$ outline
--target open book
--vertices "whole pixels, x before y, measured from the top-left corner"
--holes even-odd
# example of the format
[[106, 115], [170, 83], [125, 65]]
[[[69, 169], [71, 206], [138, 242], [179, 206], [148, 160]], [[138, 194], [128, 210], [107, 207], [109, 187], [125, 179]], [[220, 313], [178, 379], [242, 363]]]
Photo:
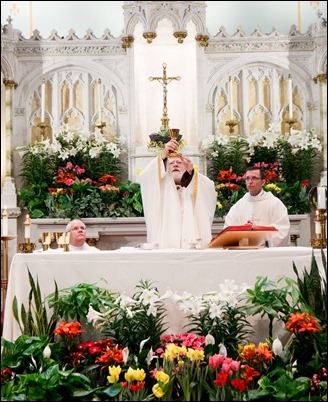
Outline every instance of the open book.
[[207, 247], [212, 248], [216, 247], [231, 248], [259, 248], [263, 246], [267, 240], [268, 240], [277, 233], [277, 229], [272, 226], [265, 226], [249, 224], [244, 225], [230, 226], [227, 227], [215, 236], [208, 245]]

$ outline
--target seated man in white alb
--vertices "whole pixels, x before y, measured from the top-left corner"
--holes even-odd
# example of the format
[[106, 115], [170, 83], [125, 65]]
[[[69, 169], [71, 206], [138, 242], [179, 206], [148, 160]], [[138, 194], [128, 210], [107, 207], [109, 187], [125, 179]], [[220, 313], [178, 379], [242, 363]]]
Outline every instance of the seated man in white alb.
[[248, 192], [231, 207], [225, 218], [224, 227], [238, 225], [243, 225], [249, 223], [256, 225], [273, 226], [278, 230], [277, 234], [268, 241], [269, 246], [290, 246], [290, 223], [287, 209], [281, 200], [270, 192], [264, 191], [263, 188], [266, 182], [265, 177], [265, 169], [252, 166], [247, 168], [244, 178]]
[[80, 220], [76, 219], [69, 222], [66, 227], [66, 232], [70, 233], [69, 247], [69, 251], [100, 251], [99, 249], [93, 246], [88, 245], [86, 241], [86, 227], [84, 223]]
[[209, 178], [194, 170], [192, 160], [182, 155], [176, 154], [179, 144], [175, 139], [171, 139], [165, 146], [161, 154], [152, 160], [142, 173], [140, 177], [141, 192], [147, 231], [147, 242], [159, 244], [159, 248], [169, 248], [184, 249], [190, 248], [191, 242], [197, 242], [200, 247], [204, 247], [212, 240], [212, 225], [216, 207], [217, 197], [214, 184]]

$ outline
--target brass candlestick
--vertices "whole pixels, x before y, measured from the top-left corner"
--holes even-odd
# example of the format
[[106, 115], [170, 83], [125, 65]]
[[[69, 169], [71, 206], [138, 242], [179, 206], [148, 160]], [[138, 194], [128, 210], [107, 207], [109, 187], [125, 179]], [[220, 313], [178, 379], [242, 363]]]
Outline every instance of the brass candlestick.
[[1, 305], [4, 306], [5, 304], [7, 290], [8, 282], [8, 242], [16, 238], [16, 236], [11, 236], [5, 235], [7, 236], [1, 236], [1, 241], [3, 242], [2, 259], [1, 280]]
[[45, 121], [43, 122], [39, 122], [37, 125], [38, 128], [40, 128], [40, 141], [43, 141], [44, 139], [46, 129], [48, 126], [46, 122]]
[[226, 120], [228, 121], [224, 124], [228, 126], [229, 126], [229, 132], [231, 135], [234, 131], [234, 127], [238, 124], [238, 121], [232, 118], [233, 119]]
[[326, 231], [326, 219], [327, 221], [326, 209], [317, 209], [316, 212], [314, 221], [316, 230], [315, 231], [315, 238], [311, 240], [311, 246], [314, 248], [326, 248], [327, 246]]
[[97, 124], [95, 124], [98, 129], [100, 130], [101, 134], [103, 134], [103, 129], [106, 125], [106, 123], [101, 121], [99, 122], [99, 121], [95, 123]]
[[[308, 196], [311, 207], [315, 209], [315, 216], [314, 220], [315, 226], [315, 237], [310, 241], [312, 248], [326, 248], [327, 246], [326, 229], [327, 209], [323, 207], [327, 205], [327, 190], [326, 186], [313, 186], [309, 192]], [[318, 200], [320, 196], [320, 201]]]
[[291, 129], [292, 129], [295, 123], [297, 123], [297, 119], [295, 118], [286, 118], [285, 121], [288, 124], [289, 128], [289, 133], [291, 133]]

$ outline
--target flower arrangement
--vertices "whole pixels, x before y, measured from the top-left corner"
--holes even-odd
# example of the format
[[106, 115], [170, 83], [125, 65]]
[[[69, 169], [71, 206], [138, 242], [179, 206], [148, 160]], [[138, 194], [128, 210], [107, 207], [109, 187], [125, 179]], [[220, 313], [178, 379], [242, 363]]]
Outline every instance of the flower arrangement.
[[[288, 401], [303, 400], [316, 401], [325, 400], [327, 389], [327, 313], [326, 306], [327, 284], [326, 278], [321, 277], [314, 256], [311, 270], [296, 282], [289, 278], [281, 278], [286, 285], [271, 282], [260, 276], [253, 287], [239, 287], [230, 282], [220, 285], [220, 296], [226, 295], [224, 303], [216, 302], [221, 308], [208, 309], [217, 294], [213, 292], [196, 297], [179, 296], [167, 291], [162, 297], [149, 281], [140, 281], [133, 296], [113, 293], [93, 285], [82, 284], [63, 290], [58, 291], [42, 300], [40, 287], [30, 276], [31, 292], [29, 310], [22, 306], [21, 320], [35, 322], [34, 314], [38, 315], [50, 300], [56, 319], [55, 327], [43, 328], [43, 333], [35, 334], [36, 326], [24, 325], [24, 334], [12, 342], [2, 338], [1, 380], [1, 400], [62, 400], [147, 401], [151, 400], [172, 401], [190, 401], [213, 400], [219, 401], [284, 400]], [[263, 342], [256, 344], [245, 337], [241, 340], [236, 337], [236, 347], [225, 347], [225, 330], [218, 330], [229, 325], [225, 303], [249, 316], [254, 314], [267, 315], [273, 320], [280, 319], [291, 336], [284, 346], [278, 337], [273, 340], [271, 336]], [[169, 298], [176, 301], [180, 307], [194, 304], [203, 308], [200, 315], [190, 307], [186, 309], [186, 317], [191, 317], [191, 324], [200, 333], [184, 332], [173, 334], [165, 333], [165, 312], [163, 300]], [[216, 324], [216, 330], [201, 334], [204, 321]], [[128, 336], [125, 329], [119, 330], [130, 326], [133, 337]], [[326, 267], [325, 256], [322, 252], [323, 263]], [[13, 315], [18, 318], [18, 311]], [[81, 321], [75, 320], [78, 315]]]
[[263, 166], [266, 170], [266, 180], [265, 191], [270, 191], [279, 198], [286, 205], [289, 214], [298, 214], [311, 212], [308, 200], [308, 193], [312, 185], [316, 184], [316, 178], [321, 157], [322, 147], [313, 129], [306, 131], [299, 131], [291, 130], [291, 133], [282, 134], [277, 128], [272, 125], [263, 133], [255, 133], [251, 135], [234, 137], [225, 135], [211, 136], [203, 141], [202, 148], [208, 161], [208, 176], [214, 180], [218, 194], [218, 200], [216, 212], [216, 216], [223, 217], [235, 202], [241, 198], [247, 191], [243, 178], [244, 173], [247, 166]]
[[[140, 188], [136, 183], [125, 182], [121, 180], [122, 172], [122, 165], [123, 143], [119, 140], [108, 141], [97, 128], [94, 133], [82, 131], [73, 131], [66, 125], [61, 128], [51, 143], [49, 139], [33, 143], [25, 147], [19, 147], [18, 150], [22, 156], [22, 166], [20, 174], [23, 186], [18, 191], [20, 206], [27, 208], [31, 218], [40, 218], [44, 217], [57, 218], [65, 218], [104, 217], [117, 216], [117, 209], [121, 216], [142, 216], [142, 208]], [[127, 192], [130, 199], [130, 204], [126, 205]]]

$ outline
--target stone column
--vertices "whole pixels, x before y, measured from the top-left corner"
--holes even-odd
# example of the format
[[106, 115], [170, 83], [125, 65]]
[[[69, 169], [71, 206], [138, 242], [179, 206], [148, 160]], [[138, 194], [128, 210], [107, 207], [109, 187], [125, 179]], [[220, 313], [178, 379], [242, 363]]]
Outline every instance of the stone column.
[[9, 218], [9, 236], [11, 236], [11, 240], [8, 244], [8, 266], [10, 266], [13, 255], [16, 253], [18, 241], [17, 236], [17, 220], [20, 215], [20, 210], [17, 206], [17, 199], [15, 182], [13, 177], [12, 162], [12, 143], [13, 129], [12, 131], [13, 123], [13, 89], [17, 87], [17, 84], [12, 80], [4, 79], [3, 83], [5, 87], [5, 115], [4, 113], [5, 124], [5, 178], [3, 186], [1, 190], [1, 205], [8, 210]]
[[5, 124], [6, 130], [5, 134], [6, 152], [6, 176], [12, 177], [12, 132], [13, 112], [12, 107], [13, 109], [13, 94], [12, 96], [13, 89], [17, 87], [17, 84], [13, 80], [3, 79], [3, 83], [5, 87]]
[[319, 74], [313, 79], [315, 83], [319, 83], [320, 87], [320, 118], [321, 140], [323, 148], [323, 157], [321, 169], [321, 185], [327, 185], [327, 75], [328, 74], [324, 73]]

